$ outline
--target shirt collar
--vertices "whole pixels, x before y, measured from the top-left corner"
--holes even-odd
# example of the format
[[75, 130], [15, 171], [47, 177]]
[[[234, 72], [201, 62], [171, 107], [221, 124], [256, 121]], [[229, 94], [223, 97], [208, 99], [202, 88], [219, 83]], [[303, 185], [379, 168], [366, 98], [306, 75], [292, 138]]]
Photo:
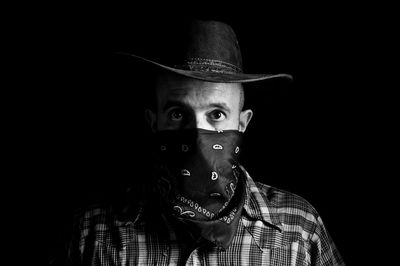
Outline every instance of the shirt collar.
[[[245, 184], [245, 199], [243, 209], [244, 210], [242, 215], [247, 215], [252, 220], [259, 220], [263, 221], [266, 225], [271, 227], [281, 232], [282, 232], [282, 225], [279, 219], [279, 216], [275, 208], [272, 203], [268, 200], [268, 196], [265, 192], [261, 192], [254, 181], [244, 167], [240, 166], [246, 180]], [[137, 225], [143, 225], [145, 221], [144, 222], [144, 217], [143, 208], [145, 204], [141, 200], [139, 211], [134, 217], [130, 216], [134, 221], [133, 223]]]
[[263, 221], [265, 224], [270, 226], [282, 232], [282, 225], [279, 219], [278, 213], [277, 213], [275, 208], [272, 204], [268, 199], [268, 195], [260, 191], [256, 184], [250, 176], [243, 166], [240, 166], [246, 178], [245, 198], [244, 209], [245, 212], [251, 219]]

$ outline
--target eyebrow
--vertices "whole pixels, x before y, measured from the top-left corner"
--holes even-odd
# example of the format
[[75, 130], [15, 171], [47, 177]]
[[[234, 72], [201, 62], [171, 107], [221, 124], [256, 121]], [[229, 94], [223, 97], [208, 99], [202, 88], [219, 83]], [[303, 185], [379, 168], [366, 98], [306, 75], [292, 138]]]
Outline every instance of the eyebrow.
[[181, 107], [185, 107], [186, 105], [182, 102], [174, 100], [167, 100], [167, 101], [163, 107], [162, 110], [164, 112], [170, 108], [176, 106]]
[[226, 103], [222, 102], [215, 102], [217, 103], [212, 103], [207, 106], [209, 107], [213, 107], [217, 108], [222, 109], [230, 113], [231, 110], [230, 109], [227, 105]]
[[[173, 107], [177, 106], [178, 107], [187, 108], [188, 106], [188, 105], [180, 101], [174, 100], [168, 100], [162, 109], [163, 113], [164, 112], [170, 108]], [[200, 106], [203, 108], [208, 108], [212, 107], [217, 108], [224, 110], [229, 113], [231, 112], [231, 110], [226, 103], [222, 102], [214, 102], [216, 103], [211, 103], [204, 106]]]

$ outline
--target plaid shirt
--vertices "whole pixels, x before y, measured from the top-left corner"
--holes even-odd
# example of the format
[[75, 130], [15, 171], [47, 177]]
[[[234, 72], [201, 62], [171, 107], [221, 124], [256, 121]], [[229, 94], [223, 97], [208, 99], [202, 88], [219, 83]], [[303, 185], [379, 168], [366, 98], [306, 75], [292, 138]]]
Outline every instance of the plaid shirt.
[[201, 245], [184, 256], [184, 248], [178, 239], [177, 234], [166, 220], [159, 223], [161, 229], [164, 224], [166, 229], [162, 229], [166, 234], [166, 238], [157, 233], [146, 231], [145, 222], [140, 212], [133, 221], [120, 221], [110, 208], [94, 208], [87, 211], [78, 219], [76, 240], [69, 250], [69, 257], [71, 265], [344, 265], [340, 255], [331, 239], [315, 209], [306, 201], [299, 196], [259, 183], [255, 183], [245, 170], [246, 176], [246, 187], [245, 204], [236, 234], [230, 246], [225, 250], [212, 245]]

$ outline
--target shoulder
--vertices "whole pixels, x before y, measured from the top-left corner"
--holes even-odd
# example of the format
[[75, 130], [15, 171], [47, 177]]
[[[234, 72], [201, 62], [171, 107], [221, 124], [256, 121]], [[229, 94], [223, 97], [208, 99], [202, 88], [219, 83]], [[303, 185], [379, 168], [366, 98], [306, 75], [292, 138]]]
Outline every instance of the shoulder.
[[74, 225], [75, 233], [79, 235], [82, 239], [87, 236], [94, 231], [106, 231], [117, 223], [118, 219], [114, 211], [110, 206], [106, 205], [92, 205], [87, 207], [76, 210], [74, 217]]
[[312, 231], [318, 223], [319, 218], [319, 214], [312, 204], [302, 197], [298, 195], [285, 190], [281, 189], [258, 182], [255, 183], [262, 197], [272, 211], [278, 215], [279, 221], [283, 224], [302, 225], [300, 226], [305, 227], [309, 230]]
[[113, 216], [113, 212], [111, 207], [107, 205], [97, 204], [93, 205], [87, 206], [86, 207], [78, 209], [75, 212], [75, 218], [81, 220], [82, 222], [87, 221], [93, 221], [104, 222], [109, 219]]
[[342, 258], [324, 225], [320, 216], [316, 210], [307, 200], [300, 196], [290, 192], [261, 183], [257, 182], [253, 183], [256, 188], [252, 190], [253, 195], [259, 193], [262, 199], [261, 203], [263, 215], [267, 212], [272, 221], [281, 229], [282, 235], [282, 239], [287, 239], [287, 242], [300, 241], [307, 255], [309, 260], [319, 265], [344, 265]]
[[269, 201], [274, 207], [279, 208], [288, 208], [299, 209], [299, 210], [313, 213], [317, 214], [316, 210], [311, 203], [301, 196], [291, 192], [281, 189], [259, 182], [255, 182], [256, 185], [260, 193], [264, 199]]

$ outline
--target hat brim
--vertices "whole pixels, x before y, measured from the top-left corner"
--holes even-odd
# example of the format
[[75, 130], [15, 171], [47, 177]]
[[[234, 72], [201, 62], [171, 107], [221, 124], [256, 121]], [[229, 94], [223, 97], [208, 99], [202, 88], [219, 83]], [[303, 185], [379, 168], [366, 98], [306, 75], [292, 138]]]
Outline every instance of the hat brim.
[[289, 81], [293, 79], [291, 75], [282, 73], [280, 74], [256, 74], [234, 73], [230, 73], [208, 72], [196, 71], [184, 70], [175, 68], [165, 65], [159, 63], [140, 56], [134, 54], [122, 53], [118, 53], [118, 54], [130, 56], [141, 61], [146, 62], [171, 72], [188, 77], [196, 79], [210, 82], [223, 83], [244, 83], [253, 82], [272, 79], [278, 79], [289, 80]]

